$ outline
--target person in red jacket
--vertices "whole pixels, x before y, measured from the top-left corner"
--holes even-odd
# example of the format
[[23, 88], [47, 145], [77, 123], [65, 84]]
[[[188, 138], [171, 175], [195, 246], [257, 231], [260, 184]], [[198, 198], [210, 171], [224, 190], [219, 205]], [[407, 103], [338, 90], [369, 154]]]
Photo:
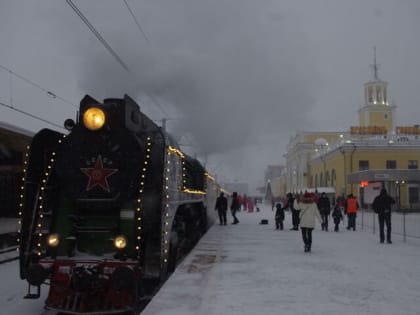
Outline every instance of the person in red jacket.
[[347, 199], [346, 202], [346, 213], [348, 217], [348, 223], [347, 230], [353, 229], [354, 232], [356, 229], [355, 224], [357, 210], [359, 209], [359, 205], [356, 199], [353, 195], [354, 194], [349, 194]]

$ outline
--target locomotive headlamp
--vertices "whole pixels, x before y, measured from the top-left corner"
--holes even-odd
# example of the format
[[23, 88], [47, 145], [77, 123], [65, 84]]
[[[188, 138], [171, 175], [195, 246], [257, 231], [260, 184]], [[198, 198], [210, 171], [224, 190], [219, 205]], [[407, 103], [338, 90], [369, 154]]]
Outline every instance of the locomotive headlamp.
[[97, 130], [101, 128], [104, 125], [105, 121], [105, 113], [100, 109], [96, 107], [92, 107], [90, 108], [84, 112], [83, 117], [83, 122], [86, 128], [90, 129], [91, 130]]
[[47, 239], [47, 242], [50, 247], [56, 247], [58, 246], [60, 241], [59, 239], [59, 235], [55, 233], [51, 234], [50, 234]]
[[114, 239], [114, 244], [117, 249], [122, 249], [126, 247], [127, 245], [127, 240], [124, 236], [120, 235], [118, 236]]

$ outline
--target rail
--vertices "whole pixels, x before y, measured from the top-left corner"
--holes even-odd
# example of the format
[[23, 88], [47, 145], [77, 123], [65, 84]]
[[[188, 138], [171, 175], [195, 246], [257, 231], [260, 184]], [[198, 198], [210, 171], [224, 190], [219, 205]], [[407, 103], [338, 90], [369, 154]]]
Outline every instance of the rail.
[[18, 246], [16, 245], [14, 245], [0, 250], [0, 264], [6, 263], [11, 261], [16, 260], [19, 258], [17, 248], [18, 250]]

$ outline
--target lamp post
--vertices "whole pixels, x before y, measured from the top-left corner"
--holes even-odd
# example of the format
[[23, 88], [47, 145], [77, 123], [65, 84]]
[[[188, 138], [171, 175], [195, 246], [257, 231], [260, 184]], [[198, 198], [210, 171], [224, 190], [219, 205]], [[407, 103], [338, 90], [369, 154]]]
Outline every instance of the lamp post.
[[[401, 211], [401, 199], [400, 201], [401, 193], [401, 185], [405, 185], [405, 181], [397, 181], [399, 180], [395, 181], [396, 195], [396, 203], [397, 209], [400, 213]], [[406, 211], [404, 210], [402, 211], [403, 215], [403, 241], [406, 242]]]
[[346, 159], [345, 150], [343, 146], [340, 146], [339, 149], [340, 152], [343, 156], [343, 183], [342, 192], [344, 198], [346, 195], [346, 178], [347, 174], [346, 169]]
[[[353, 149], [350, 155], [350, 175], [353, 171], [353, 155], [357, 148], [356, 144], [353, 142], [351, 142], [351, 143], [353, 147]], [[353, 193], [353, 184], [351, 184], [351, 193]], [[359, 196], [359, 191], [358, 194]]]

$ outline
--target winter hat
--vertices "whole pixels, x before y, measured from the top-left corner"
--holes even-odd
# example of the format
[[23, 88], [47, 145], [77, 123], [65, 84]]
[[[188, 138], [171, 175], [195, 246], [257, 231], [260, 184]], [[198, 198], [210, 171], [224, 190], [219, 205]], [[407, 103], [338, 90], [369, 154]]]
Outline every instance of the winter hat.
[[312, 198], [312, 194], [308, 192], [305, 192], [304, 196], [302, 197], [307, 198]]

